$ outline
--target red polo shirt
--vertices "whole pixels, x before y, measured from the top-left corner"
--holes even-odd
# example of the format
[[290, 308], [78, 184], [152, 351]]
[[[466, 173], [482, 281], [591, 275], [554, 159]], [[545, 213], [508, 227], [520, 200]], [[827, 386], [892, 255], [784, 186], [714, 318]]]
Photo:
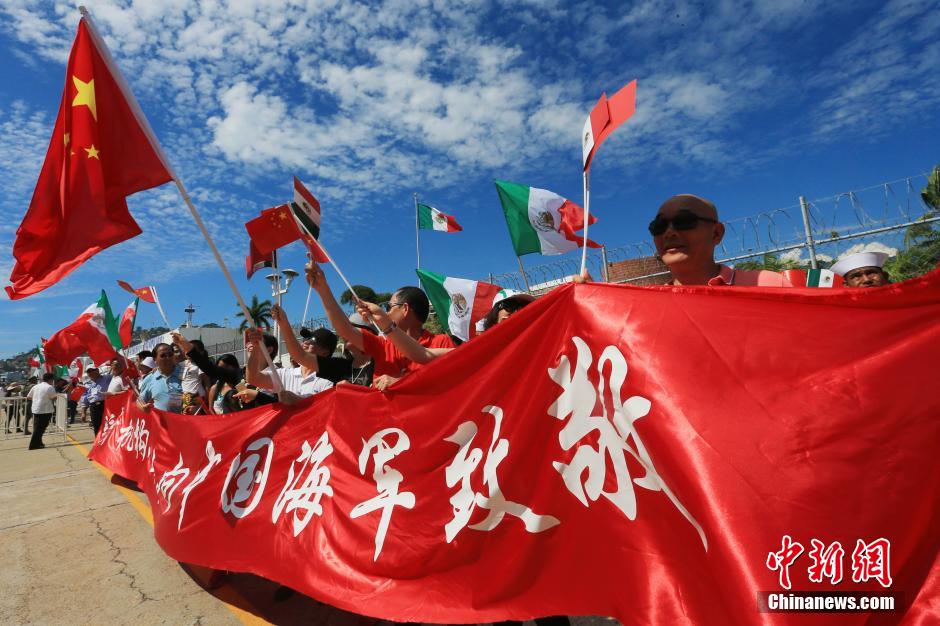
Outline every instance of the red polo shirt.
[[[390, 340], [375, 335], [370, 332], [362, 331], [363, 351], [374, 359], [374, 378], [385, 375], [398, 378], [412, 371], [419, 369], [422, 365], [414, 362], [404, 356]], [[431, 334], [425, 330], [417, 341], [423, 346], [430, 348], [455, 348], [454, 344], [449, 336], [444, 334]]]

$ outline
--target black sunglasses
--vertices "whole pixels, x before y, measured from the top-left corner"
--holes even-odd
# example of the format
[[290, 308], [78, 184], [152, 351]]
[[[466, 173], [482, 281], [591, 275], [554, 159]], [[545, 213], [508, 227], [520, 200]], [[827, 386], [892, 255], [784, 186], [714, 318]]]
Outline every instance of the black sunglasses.
[[686, 231], [691, 230], [697, 227], [700, 221], [712, 223], [717, 223], [719, 220], [701, 216], [690, 212], [684, 211], [671, 218], [667, 218], [662, 216], [658, 216], [649, 224], [648, 229], [653, 236], [659, 236], [665, 233], [671, 223], [675, 230], [680, 231]]
[[527, 302], [522, 302], [518, 300], [503, 300], [497, 304], [496, 309], [498, 311], [503, 310], [511, 314], [520, 310], [526, 306]]
[[400, 306], [401, 306], [405, 303], [399, 302], [397, 303], [387, 302], [385, 303], [384, 303], [383, 307], [386, 312], [390, 312], [393, 308]]

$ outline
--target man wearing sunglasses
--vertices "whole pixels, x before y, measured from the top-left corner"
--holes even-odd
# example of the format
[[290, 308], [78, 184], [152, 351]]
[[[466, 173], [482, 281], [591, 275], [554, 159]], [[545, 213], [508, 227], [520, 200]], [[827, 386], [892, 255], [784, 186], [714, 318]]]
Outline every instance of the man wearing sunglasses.
[[337, 334], [348, 344], [372, 357], [374, 362], [373, 386], [382, 391], [410, 372], [422, 366], [410, 360], [388, 339], [392, 333], [405, 333], [421, 345], [430, 348], [451, 348], [455, 347], [450, 337], [444, 334], [432, 334], [423, 329], [423, 325], [429, 314], [430, 304], [426, 294], [416, 287], [406, 286], [396, 291], [386, 305], [388, 326], [377, 328], [382, 337], [377, 337], [354, 326], [347, 318], [331, 291], [321, 268], [315, 263], [310, 262], [305, 268], [308, 282], [321, 298], [328, 317]]
[[690, 194], [680, 194], [670, 198], [663, 203], [649, 227], [659, 257], [669, 268], [673, 285], [749, 286], [786, 287], [792, 286], [782, 273], [763, 270], [738, 270], [714, 262], [714, 250], [721, 243], [726, 227], [718, 220], [717, 209], [712, 202]]

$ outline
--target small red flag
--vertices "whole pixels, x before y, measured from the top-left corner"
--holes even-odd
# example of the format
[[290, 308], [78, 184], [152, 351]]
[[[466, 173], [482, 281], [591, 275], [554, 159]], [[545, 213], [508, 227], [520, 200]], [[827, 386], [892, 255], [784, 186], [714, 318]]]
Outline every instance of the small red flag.
[[135, 298], [124, 311], [120, 320], [118, 329], [122, 347], [127, 348], [131, 343], [138, 307], [139, 299]]
[[594, 155], [599, 146], [612, 134], [614, 130], [630, 118], [635, 113], [635, 104], [637, 81], [634, 80], [622, 88], [609, 99], [603, 93], [585, 122], [582, 134], [582, 153], [584, 170], [589, 169]]
[[251, 238], [249, 241], [250, 246], [249, 250], [249, 254], [246, 258], [246, 270], [247, 278], [250, 279], [255, 272], [266, 267], [273, 267], [276, 251], [273, 251], [265, 255], [260, 253]]
[[119, 279], [117, 282], [120, 287], [133, 294], [150, 303], [156, 304], [156, 298], [155, 287], [149, 286], [135, 289], [128, 283]]
[[46, 289], [66, 276], [99, 251], [140, 234], [141, 230], [127, 209], [126, 196], [173, 180], [170, 169], [162, 160], [151, 131], [132, 94], [121, 87], [124, 83], [106, 48], [83, 18], [80, 22], [67, 65], [66, 82], [49, 146], [30, 205], [17, 231], [12, 253], [16, 260], [6, 291], [11, 299], [24, 298]]
[[301, 237], [301, 233], [293, 216], [289, 205], [285, 204], [274, 208], [263, 211], [262, 215], [246, 223], [245, 226], [251, 240], [260, 254], [264, 255], [295, 241]]

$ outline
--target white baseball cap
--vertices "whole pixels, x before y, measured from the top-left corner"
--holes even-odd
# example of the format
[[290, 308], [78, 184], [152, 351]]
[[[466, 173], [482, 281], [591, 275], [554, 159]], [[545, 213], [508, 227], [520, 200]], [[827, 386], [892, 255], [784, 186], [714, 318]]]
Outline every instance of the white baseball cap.
[[514, 299], [530, 303], [534, 301], [535, 297], [527, 293], [521, 292], [510, 288], [499, 290], [492, 302], [492, 307], [496, 307], [499, 303], [507, 300]]

